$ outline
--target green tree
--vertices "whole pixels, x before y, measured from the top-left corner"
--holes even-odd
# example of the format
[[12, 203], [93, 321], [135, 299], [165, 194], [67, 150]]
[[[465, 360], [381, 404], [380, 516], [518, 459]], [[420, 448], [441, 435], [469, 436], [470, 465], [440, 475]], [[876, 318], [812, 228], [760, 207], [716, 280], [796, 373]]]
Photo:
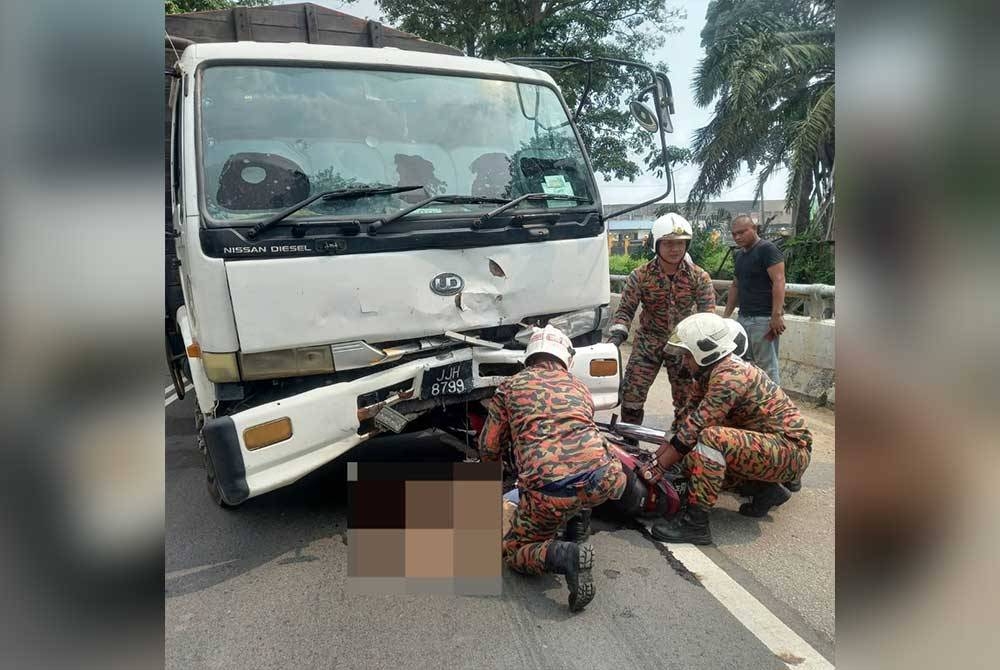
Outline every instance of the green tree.
[[[666, 161], [671, 172], [675, 166], [689, 163], [693, 158], [693, 154], [690, 149], [682, 147], [668, 145], [666, 149]], [[664, 165], [663, 156], [658, 145], [650, 148], [645, 157], [646, 166], [658, 177], [662, 178], [664, 175]]]
[[793, 237], [787, 240], [782, 249], [785, 259], [785, 270], [787, 281], [791, 283], [811, 284], [816, 283], [835, 285], [835, 268], [834, 245], [830, 240], [820, 239], [815, 229], [805, 233]]
[[253, 7], [268, 6], [272, 4], [272, 0], [165, 0], [165, 14], [174, 14], [203, 11], [223, 10], [238, 6]]
[[624, 256], [626, 255], [613, 255], [609, 257], [609, 274], [614, 275], [628, 275], [636, 268], [644, 264], [649, 259], [639, 258], [634, 255]]
[[728, 235], [730, 230], [730, 223], [734, 217], [732, 213], [724, 208], [719, 208], [714, 212], [709, 214], [705, 217], [707, 229], [718, 233], [723, 236]]
[[[714, 103], [714, 115], [708, 125], [696, 131], [692, 151], [701, 171], [688, 199], [694, 210], [732, 184], [744, 165], [758, 176], [758, 189], [778, 167], [787, 167], [786, 205], [792, 210], [796, 233], [804, 233], [812, 222], [829, 234], [833, 218], [834, 149], [834, 46], [835, 24], [834, 0], [715, 0], [709, 4], [701, 42], [707, 53], [699, 64], [694, 85], [696, 103], [703, 107]], [[814, 208], [817, 216], [809, 217]]]
[[[667, 34], [680, 30], [676, 22], [685, 15], [683, 10], [666, 7], [664, 0], [485, 0], [481, 2], [466, 2], [459, 0], [379, 0], [378, 4], [391, 24], [425, 39], [461, 48], [467, 55], [488, 59], [518, 56], [600, 57], [647, 61], [650, 54], [664, 43]], [[632, 157], [646, 154], [656, 138], [638, 128], [625, 104], [638, 88], [638, 76], [607, 68], [604, 72], [594, 72], [592, 92], [578, 120], [595, 169], [609, 178], [633, 180], [643, 170]], [[556, 76], [571, 109], [575, 109], [585, 86], [585, 76], [580, 71]], [[659, 156], [657, 151], [646, 155], [646, 168]], [[655, 64], [656, 69], [666, 70], [665, 64]]]

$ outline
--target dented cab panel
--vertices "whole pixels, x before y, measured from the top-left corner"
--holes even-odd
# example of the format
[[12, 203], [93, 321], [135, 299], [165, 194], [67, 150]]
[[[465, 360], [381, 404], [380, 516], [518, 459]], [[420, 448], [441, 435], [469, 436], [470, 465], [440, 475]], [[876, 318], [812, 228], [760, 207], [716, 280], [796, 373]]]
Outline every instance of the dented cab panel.
[[228, 261], [226, 269], [241, 350], [248, 353], [357, 340], [372, 343], [438, 335], [442, 333], [513, 324], [529, 316], [568, 312], [609, 303], [607, 240], [603, 234], [593, 238], [542, 242], [535, 244], [459, 249], [435, 249], [340, 256]]

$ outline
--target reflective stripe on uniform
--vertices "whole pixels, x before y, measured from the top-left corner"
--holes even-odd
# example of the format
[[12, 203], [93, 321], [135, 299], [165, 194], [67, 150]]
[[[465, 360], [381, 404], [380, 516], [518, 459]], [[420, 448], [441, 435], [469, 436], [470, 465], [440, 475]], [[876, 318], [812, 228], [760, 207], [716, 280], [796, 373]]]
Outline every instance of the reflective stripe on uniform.
[[629, 328], [621, 324], [616, 324], [609, 329], [609, 333], [620, 332], [627, 336], [628, 336], [629, 332]]
[[725, 466], [726, 464], [725, 458], [722, 452], [712, 447], [710, 447], [701, 442], [698, 442], [695, 447], [694, 451], [698, 452], [703, 457]]

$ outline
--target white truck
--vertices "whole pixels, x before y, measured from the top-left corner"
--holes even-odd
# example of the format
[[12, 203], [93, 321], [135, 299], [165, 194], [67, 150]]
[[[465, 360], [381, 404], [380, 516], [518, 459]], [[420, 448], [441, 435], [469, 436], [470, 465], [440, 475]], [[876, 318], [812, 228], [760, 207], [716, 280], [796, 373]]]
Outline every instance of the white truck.
[[[396, 48], [249, 41], [206, 43], [167, 37], [179, 59], [168, 71], [169, 151], [168, 253], [167, 338], [167, 357], [178, 395], [193, 384], [209, 491], [216, 502], [227, 507], [291, 483], [376, 435], [437, 428], [470, 438], [482, 424], [482, 403], [503, 379], [521, 369], [530, 326], [550, 323], [568, 333], [577, 348], [572, 371], [589, 385], [598, 409], [618, 405], [621, 365], [616, 347], [601, 342], [601, 331], [609, 316], [608, 245], [605, 218], [588, 156], [560, 90], [547, 72], [510, 63]], [[666, 128], [665, 78], [651, 72], [654, 108], [634, 103], [641, 122]], [[170, 271], [179, 283], [171, 292]]]

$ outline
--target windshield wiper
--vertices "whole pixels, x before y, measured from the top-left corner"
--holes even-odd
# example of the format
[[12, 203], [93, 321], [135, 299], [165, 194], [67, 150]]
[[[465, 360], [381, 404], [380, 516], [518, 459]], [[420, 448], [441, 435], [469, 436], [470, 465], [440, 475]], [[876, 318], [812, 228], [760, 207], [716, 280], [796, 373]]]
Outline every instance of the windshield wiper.
[[246, 234], [251, 240], [262, 232], [291, 215], [318, 200], [330, 201], [399, 193], [424, 189], [424, 186], [417, 185], [390, 186], [386, 185], [373, 185], [369, 186], [349, 188], [321, 192], [278, 212], [255, 226]]
[[526, 201], [538, 201], [559, 200], [574, 201], [578, 203], [583, 202], [593, 202], [593, 198], [561, 194], [537, 193], [529, 193], [508, 201], [497, 208], [484, 214], [479, 218], [478, 225]]
[[497, 204], [506, 205], [513, 201], [506, 198], [497, 198], [457, 195], [438, 195], [426, 199], [382, 219], [375, 221], [368, 226], [367, 231], [368, 235], [375, 235], [380, 228], [401, 219], [418, 210], [423, 208], [432, 203], [461, 204]]

